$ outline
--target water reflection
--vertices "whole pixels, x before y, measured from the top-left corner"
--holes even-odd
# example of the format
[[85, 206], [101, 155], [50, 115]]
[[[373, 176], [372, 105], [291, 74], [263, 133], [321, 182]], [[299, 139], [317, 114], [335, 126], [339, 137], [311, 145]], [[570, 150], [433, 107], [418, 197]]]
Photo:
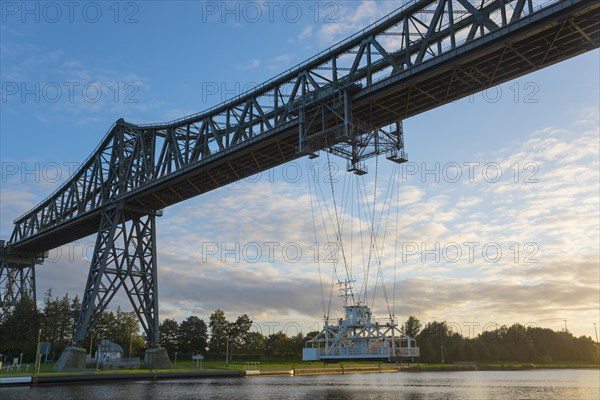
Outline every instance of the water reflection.
[[267, 400], [272, 399], [311, 400], [329, 399], [338, 400], [388, 400], [395, 399], [418, 400], [431, 399], [435, 400], [506, 399], [600, 399], [600, 370], [539, 370], [535, 371], [513, 371], [449, 372], [333, 375], [327, 376], [266, 377], [168, 381], [88, 384], [65, 386], [47, 386], [32, 388], [1, 388], [0, 395], [1, 400], [18, 399], [28, 400], [55, 399], [84, 399], [88, 400], [107, 399], [229, 399]]

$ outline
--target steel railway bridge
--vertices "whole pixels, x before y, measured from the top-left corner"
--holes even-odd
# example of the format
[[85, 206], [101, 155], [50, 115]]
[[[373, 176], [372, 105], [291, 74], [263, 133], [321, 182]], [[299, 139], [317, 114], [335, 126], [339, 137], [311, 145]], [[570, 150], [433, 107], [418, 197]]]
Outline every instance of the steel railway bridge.
[[35, 298], [35, 266], [41, 264], [48, 251], [96, 232], [97, 237], [74, 339], [79, 344], [119, 289], [126, 292], [150, 342], [158, 345], [159, 337], [156, 243], [156, 217], [171, 205], [304, 156], [315, 157], [323, 150], [347, 158], [349, 172], [365, 174], [364, 159], [384, 153], [391, 161], [405, 162], [402, 120], [444, 104], [597, 48], [600, 42], [600, 2], [593, 0], [414, 0], [365, 29], [295, 67], [233, 99], [201, 113], [167, 123], [140, 125], [118, 119], [79, 170], [50, 196], [14, 221], [14, 229], [8, 243], [0, 243], [0, 306], [6, 311], [25, 295]]

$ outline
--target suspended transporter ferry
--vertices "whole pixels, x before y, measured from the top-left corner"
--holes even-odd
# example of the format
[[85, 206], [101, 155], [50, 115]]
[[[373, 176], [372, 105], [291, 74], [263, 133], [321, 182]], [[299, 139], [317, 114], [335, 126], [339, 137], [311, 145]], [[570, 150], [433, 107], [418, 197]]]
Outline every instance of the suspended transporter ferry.
[[311, 340], [307, 341], [306, 346], [303, 350], [303, 361], [310, 361], [376, 360], [384, 360], [392, 362], [401, 361], [414, 361], [419, 355], [419, 349], [414, 339], [404, 334], [399, 328], [395, 320], [391, 315], [389, 319], [379, 319], [373, 318], [369, 307], [358, 302], [348, 306], [349, 297], [353, 298], [348, 282], [341, 282], [343, 294], [345, 315], [332, 324], [326, 318], [323, 330]]

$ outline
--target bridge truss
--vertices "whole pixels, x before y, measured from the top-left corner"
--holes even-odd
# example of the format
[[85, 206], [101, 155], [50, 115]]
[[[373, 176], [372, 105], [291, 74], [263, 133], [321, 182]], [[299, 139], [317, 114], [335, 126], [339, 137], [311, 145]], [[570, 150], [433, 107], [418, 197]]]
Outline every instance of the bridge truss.
[[23, 296], [35, 297], [35, 266], [42, 261], [47, 251], [94, 233], [97, 238], [74, 340], [80, 343], [118, 290], [125, 290], [151, 343], [158, 344], [158, 318], [155, 219], [166, 207], [303, 156], [316, 157], [320, 151], [327, 151], [347, 159], [349, 172], [365, 174], [364, 160], [382, 153], [395, 162], [405, 162], [402, 121], [409, 117], [596, 48], [600, 45], [600, 3], [589, 0], [553, 0], [541, 2], [530, 0], [414, 0], [363, 30], [301, 64], [233, 99], [200, 113], [167, 123], [140, 125], [119, 119], [110, 129], [99, 145], [73, 176], [45, 200], [15, 220], [11, 239], [0, 247], [0, 305], [5, 310], [13, 306]]

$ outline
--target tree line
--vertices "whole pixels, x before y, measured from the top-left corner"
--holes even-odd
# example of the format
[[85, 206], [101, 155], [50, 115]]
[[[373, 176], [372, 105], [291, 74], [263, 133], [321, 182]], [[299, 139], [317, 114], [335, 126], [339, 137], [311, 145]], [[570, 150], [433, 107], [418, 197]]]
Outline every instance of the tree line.
[[[44, 295], [43, 306], [40, 310], [32, 299], [24, 296], [11, 311], [0, 315], [0, 354], [4, 354], [4, 361], [19, 357], [23, 353], [23, 362], [32, 362], [35, 357], [39, 330], [41, 330], [40, 342], [50, 343], [51, 347], [47, 360], [57, 360], [63, 349], [71, 344], [75, 333], [74, 329], [81, 307], [81, 303], [77, 295], [71, 299], [67, 293], [62, 298], [54, 297], [51, 288]], [[125, 356], [139, 354], [146, 346], [144, 339], [140, 334], [140, 329], [137, 316], [134, 312], [124, 312], [117, 308], [116, 312], [110, 311], [102, 313], [98, 321], [88, 332], [82, 346], [94, 354], [100, 339], [109, 339], [123, 347]]]
[[515, 362], [549, 364], [554, 363], [581, 363], [598, 364], [600, 360], [600, 349], [598, 343], [594, 342], [591, 337], [582, 336], [576, 337], [570, 332], [566, 330], [556, 331], [535, 326], [526, 326], [516, 323], [510, 326], [499, 326], [481, 333], [472, 338], [465, 337], [459, 333], [453, 331], [448, 323], [435, 321], [422, 325], [419, 320], [411, 316], [405, 325], [405, 332], [416, 339], [421, 353], [420, 361], [431, 363], [465, 361], [488, 362]]
[[[165, 319], [160, 325], [160, 345], [166, 348], [169, 354], [177, 352], [181, 354], [201, 354], [214, 359], [223, 359], [227, 353], [231, 361], [235, 357], [295, 357], [300, 356], [304, 342], [309, 339], [301, 334], [291, 338], [280, 332], [266, 337], [259, 333], [250, 331], [253, 322], [246, 314], [239, 316], [233, 321], [228, 321], [223, 310], [216, 310], [210, 316], [207, 324], [197, 316], [191, 316], [179, 323], [173, 319]], [[0, 314], [0, 353], [6, 362], [23, 354], [23, 362], [32, 362], [35, 357], [39, 330], [41, 332], [40, 341], [50, 343], [51, 349], [48, 359], [56, 361], [65, 347], [71, 345], [75, 333], [74, 329], [81, 307], [81, 303], [78, 297], [70, 298], [68, 294], [60, 298], [54, 297], [51, 289], [44, 294], [43, 308], [39, 309], [31, 297], [23, 297], [11, 311]], [[135, 312], [124, 312], [117, 308], [117, 312], [105, 311], [91, 328], [81, 346], [94, 355], [100, 340], [109, 339], [121, 345], [124, 351], [123, 356], [143, 356], [143, 351], [151, 346], [140, 331], [140, 326]]]
[[196, 316], [191, 316], [180, 323], [172, 319], [165, 319], [160, 326], [161, 346], [165, 347], [168, 353], [172, 354], [176, 352], [184, 354], [201, 354], [206, 356], [210, 359], [223, 359], [227, 356], [230, 361], [234, 359], [287, 358], [299, 358], [306, 341], [311, 339], [318, 332], [312, 332], [305, 336], [301, 332], [291, 338], [282, 332], [280, 332], [265, 336], [259, 332], [251, 331], [253, 321], [245, 314], [239, 316], [233, 321], [228, 321], [223, 310], [217, 309], [209, 316], [208, 325], [201, 319]]
[[[461, 333], [453, 331], [451, 323], [434, 321], [423, 324], [413, 315], [402, 326], [402, 330], [410, 337], [415, 338], [420, 349], [420, 362], [437, 363], [450, 363], [458, 361], [551, 363], [556, 362], [598, 364], [600, 351], [598, 345], [588, 336], [575, 337], [568, 330], [559, 331], [517, 324], [487, 330], [474, 337], [464, 337]], [[246, 313], [230, 321], [224, 311], [217, 309], [208, 317], [208, 324], [197, 316], [191, 316], [180, 322], [173, 319], [164, 319], [160, 325], [160, 345], [166, 348], [171, 357], [176, 351], [181, 359], [198, 353], [210, 359], [224, 359], [227, 353], [229, 360], [284, 359], [299, 359], [306, 342], [314, 337], [318, 332], [300, 333], [291, 337], [280, 331], [266, 336], [251, 329], [253, 322]], [[8, 361], [23, 354], [23, 362], [32, 362], [35, 356], [38, 330], [41, 330], [41, 341], [50, 343], [52, 347], [50, 358], [56, 359], [65, 347], [71, 344], [81, 305], [78, 297], [70, 298], [68, 294], [62, 297], [53, 297], [52, 291], [48, 290], [44, 297], [42, 310], [38, 308], [32, 299], [24, 297], [12, 311], [0, 315], [0, 351]], [[150, 347], [141, 333], [136, 313], [119, 310], [104, 312], [89, 332], [81, 346], [94, 353], [100, 339], [109, 339], [123, 347], [125, 356], [142, 356], [145, 349]]]

